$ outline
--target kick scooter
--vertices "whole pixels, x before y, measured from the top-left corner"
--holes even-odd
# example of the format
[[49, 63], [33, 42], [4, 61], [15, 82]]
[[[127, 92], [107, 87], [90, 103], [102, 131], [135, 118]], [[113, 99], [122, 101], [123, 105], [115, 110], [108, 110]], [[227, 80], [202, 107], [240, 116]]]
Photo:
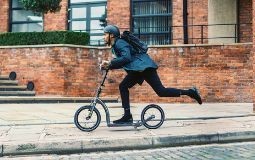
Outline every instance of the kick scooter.
[[97, 104], [100, 104], [103, 108], [105, 112], [106, 116], [106, 122], [108, 127], [119, 127], [132, 126], [135, 128], [142, 126], [142, 125], [149, 129], [156, 129], [160, 127], [163, 123], [165, 119], [165, 117], [163, 109], [159, 106], [155, 104], [150, 104], [145, 107], [142, 111], [141, 116], [141, 120], [139, 120], [134, 123], [123, 123], [119, 124], [111, 123], [110, 118], [110, 114], [107, 106], [106, 105], [99, 97], [103, 87], [109, 70], [106, 70], [101, 83], [96, 92], [96, 94], [89, 105], [83, 106], [80, 107], [75, 113], [74, 118], [74, 122], [77, 128], [83, 131], [89, 132], [95, 130], [99, 125], [101, 121], [101, 115], [99, 111], [96, 107]]

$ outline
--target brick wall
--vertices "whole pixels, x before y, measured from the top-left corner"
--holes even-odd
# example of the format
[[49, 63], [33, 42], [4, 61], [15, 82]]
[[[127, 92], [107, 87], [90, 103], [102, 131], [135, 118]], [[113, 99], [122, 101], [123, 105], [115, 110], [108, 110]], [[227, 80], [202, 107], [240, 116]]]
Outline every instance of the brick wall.
[[255, 29], [255, 0], [253, 0], [252, 7], [253, 5], [253, 10], [252, 15], [253, 13], [253, 20], [252, 18], [253, 22], [253, 110], [255, 113], [255, 31], [254, 33]]
[[[194, 0], [188, 0], [188, 25], [208, 25], [208, 1]], [[189, 43], [193, 44], [198, 43], [202, 43], [200, 37], [201, 39], [201, 26], [191, 26], [188, 28], [189, 32]], [[205, 26], [203, 26], [203, 37], [206, 38], [208, 37], [208, 28]], [[205, 40], [203, 40], [203, 43], [207, 43], [208, 42], [205, 38]], [[195, 39], [197, 38], [199, 38], [200, 39]], [[193, 37], [194, 39], [192, 39]]]
[[27, 84], [28, 81], [33, 81], [36, 87], [37, 95], [66, 95], [87, 96], [92, 94], [96, 85], [95, 80], [99, 77], [96, 73], [100, 72], [93, 72], [97, 70], [97, 56], [99, 51], [96, 51], [93, 49], [71, 48], [67, 47], [45, 47], [41, 48], [36, 48], [2, 49], [0, 51], [1, 58], [0, 62], [2, 71], [1, 74], [7, 74], [11, 71], [17, 71], [17, 78], [21, 84]]
[[[172, 6], [173, 4], [172, 11], [173, 9], [172, 14], [173, 12], [172, 21], [172, 25], [175, 26], [183, 26], [183, 0], [173, 0], [172, 3], [173, 3]], [[183, 28], [181, 27], [174, 27], [172, 32], [173, 40], [173, 44], [181, 44], [185, 43], [183, 41]]]
[[62, 30], [67, 30], [67, 23], [68, 11], [67, 13], [68, 7], [68, 0], [62, 0], [61, 3], [61, 10], [59, 12], [53, 13], [49, 13], [44, 15], [44, 31]]
[[240, 26], [240, 42], [252, 42], [252, 35], [251, 37], [252, 29], [252, 0], [242, 0], [238, 3], [240, 3], [239, 7], [240, 13], [239, 20], [241, 25]]
[[130, 28], [130, 0], [122, 0], [121, 2], [118, 0], [108, 0], [107, 3], [107, 20], [108, 24], [113, 24], [119, 26], [119, 28], [123, 28], [128, 29]]
[[[169, 46], [153, 48], [149, 48], [149, 53], [159, 66], [158, 72], [161, 78], [163, 84], [167, 87], [188, 88], [194, 85], [200, 89], [204, 101], [209, 102], [252, 102], [252, 88], [253, 84], [252, 57], [250, 53], [252, 46], [250, 43], [243, 45], [215, 46], [187, 46], [183, 47]], [[34, 81], [37, 95], [51, 95], [74, 96], [93, 96], [96, 88], [101, 79], [100, 72], [98, 68], [99, 62], [103, 59], [107, 59], [111, 58], [110, 50], [106, 48], [101, 49], [91, 48], [79, 48], [64, 46], [60, 47], [22, 48], [12, 48], [14, 49], [4, 48], [0, 49], [0, 67], [2, 70], [2, 74], [8, 74], [12, 71], [16, 71], [18, 76], [17, 78], [21, 84], [26, 84], [28, 80]], [[130, 90], [132, 102], [192, 102], [185, 97], [179, 98], [159, 98], [149, 86], [146, 82], [141, 86], [136, 86]], [[109, 74], [103, 96], [119, 96], [118, 86], [125, 74], [124, 70], [115, 70]]]
[[1, 14], [0, 19], [0, 23], [1, 21], [0, 26], [0, 32], [7, 32], [8, 30], [8, 24], [9, 16], [8, 18], [9, 14], [8, 15], [9, 11], [9, 0], [1, 0], [0, 3], [0, 16]]

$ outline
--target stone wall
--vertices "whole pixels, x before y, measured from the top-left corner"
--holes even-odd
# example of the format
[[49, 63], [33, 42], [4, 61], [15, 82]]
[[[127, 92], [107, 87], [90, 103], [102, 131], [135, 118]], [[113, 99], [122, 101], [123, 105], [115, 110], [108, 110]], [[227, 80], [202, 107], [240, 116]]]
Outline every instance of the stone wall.
[[[149, 53], [159, 66], [158, 72], [165, 87], [173, 87], [185, 89], [194, 85], [198, 87], [205, 102], [252, 102], [253, 84], [253, 67], [251, 50], [252, 44], [236, 44], [234, 45], [211, 45], [157, 46], [149, 49]], [[0, 62], [1, 74], [8, 74], [12, 71], [16, 71], [18, 76], [17, 78], [21, 84], [26, 84], [28, 80], [35, 82], [35, 88], [37, 95], [79, 96], [93, 96], [96, 89], [102, 77], [98, 67], [102, 59], [111, 59], [111, 54], [109, 48], [97, 48], [62, 45], [56, 46], [44, 46], [17, 48], [2, 47], [0, 50]], [[179, 98], [159, 98], [149, 86], [146, 82], [141, 86], [136, 86], [130, 90], [132, 102], [192, 102], [185, 97]], [[115, 70], [110, 72], [102, 96], [119, 96], [118, 86], [125, 74], [124, 70]]]

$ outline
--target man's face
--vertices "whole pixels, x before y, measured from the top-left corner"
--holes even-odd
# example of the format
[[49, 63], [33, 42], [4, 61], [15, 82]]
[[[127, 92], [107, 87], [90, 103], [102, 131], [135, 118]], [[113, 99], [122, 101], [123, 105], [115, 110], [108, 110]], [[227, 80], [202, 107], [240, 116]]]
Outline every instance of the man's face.
[[108, 33], [104, 33], [104, 40], [105, 44], [110, 44], [109, 40], [110, 41], [109, 35], [110, 37], [110, 34]]

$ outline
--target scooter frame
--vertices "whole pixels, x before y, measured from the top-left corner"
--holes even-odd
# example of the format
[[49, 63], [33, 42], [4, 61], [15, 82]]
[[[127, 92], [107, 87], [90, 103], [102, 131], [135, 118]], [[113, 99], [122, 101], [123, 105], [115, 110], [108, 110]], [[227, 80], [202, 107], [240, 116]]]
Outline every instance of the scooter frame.
[[[102, 81], [97, 89], [95, 97], [92, 100], [89, 106], [88, 104], [87, 107], [88, 107], [91, 106], [89, 115], [85, 118], [89, 120], [92, 116], [93, 112], [95, 109], [99, 112], [100, 120], [101, 122], [101, 117], [100, 112], [96, 109], [96, 105], [99, 104], [102, 106], [105, 112], [106, 116], [106, 122], [108, 127], [119, 127], [132, 126], [135, 128], [139, 127], [143, 125], [148, 128], [153, 129], [159, 128], [163, 123], [165, 118], [164, 112], [162, 108], [160, 106], [153, 104], [151, 104], [147, 106], [143, 109], [142, 114], [141, 113], [142, 120], [138, 120], [137, 122], [133, 123], [124, 123], [119, 124], [111, 123], [110, 118], [110, 114], [109, 110], [107, 106], [99, 97], [103, 87], [108, 74], [109, 70], [106, 70]], [[155, 108], [160, 112], [161, 116], [160, 122], [158, 125], [154, 126], [145, 125], [147, 124], [145, 123], [155, 118], [154, 114], [144, 120], [143, 117], [146, 111], [150, 109], [151, 108]], [[76, 112], [74, 118], [75, 125], [76, 125], [80, 130], [85, 131], [87, 130], [83, 129], [82, 128], [78, 123], [79, 110], [81, 109], [82, 111], [82, 107], [86, 107], [87, 106], [81, 106]], [[89, 130], [88, 128], [88, 131], [91, 131], [97, 128], [98, 126], [94, 127], [96, 128]]]

